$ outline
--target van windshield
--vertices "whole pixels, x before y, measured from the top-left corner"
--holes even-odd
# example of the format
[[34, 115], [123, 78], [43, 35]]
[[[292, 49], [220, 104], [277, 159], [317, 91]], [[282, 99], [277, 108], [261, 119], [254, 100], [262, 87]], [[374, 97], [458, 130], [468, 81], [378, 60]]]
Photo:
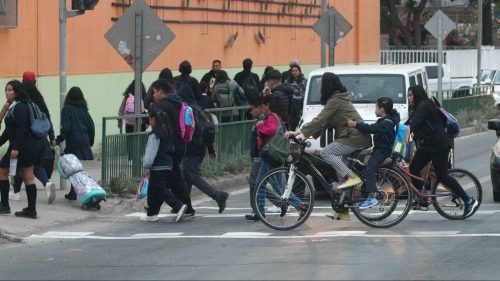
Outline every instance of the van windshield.
[[[338, 75], [343, 85], [351, 95], [352, 103], [375, 103], [378, 98], [383, 97], [390, 97], [394, 103], [401, 103], [406, 104], [406, 89], [404, 75], [394, 74], [340, 74]], [[321, 76], [313, 76], [309, 84], [309, 92], [307, 102], [308, 105], [316, 105], [320, 104], [320, 84]]]

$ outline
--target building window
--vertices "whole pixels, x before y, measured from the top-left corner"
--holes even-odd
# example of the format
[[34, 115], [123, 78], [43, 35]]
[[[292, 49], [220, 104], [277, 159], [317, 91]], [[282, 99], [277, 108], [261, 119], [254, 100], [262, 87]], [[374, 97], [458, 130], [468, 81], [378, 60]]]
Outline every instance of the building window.
[[0, 28], [13, 28], [17, 27], [18, 17], [18, 1], [16, 0], [0, 0]]

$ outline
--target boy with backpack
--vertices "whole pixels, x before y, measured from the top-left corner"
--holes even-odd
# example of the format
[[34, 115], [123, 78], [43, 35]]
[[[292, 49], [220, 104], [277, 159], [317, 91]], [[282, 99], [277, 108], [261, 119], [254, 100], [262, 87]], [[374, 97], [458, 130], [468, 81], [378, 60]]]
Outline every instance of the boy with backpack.
[[259, 96], [262, 90], [262, 86], [261, 86], [259, 78], [257, 74], [251, 72], [253, 62], [250, 58], [246, 58], [243, 62], [243, 70], [235, 75], [234, 79], [242, 88], [247, 99], [250, 104], [253, 100]]

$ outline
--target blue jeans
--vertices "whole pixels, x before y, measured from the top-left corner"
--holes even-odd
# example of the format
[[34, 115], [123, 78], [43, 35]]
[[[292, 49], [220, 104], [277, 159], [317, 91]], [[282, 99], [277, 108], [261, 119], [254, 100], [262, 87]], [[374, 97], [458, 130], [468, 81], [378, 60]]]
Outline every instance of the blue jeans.
[[[273, 184], [272, 187], [275, 192], [281, 195], [284, 191], [286, 187], [286, 183], [287, 179], [284, 178], [280, 175], [274, 175], [270, 182], [279, 184]], [[269, 171], [275, 167], [263, 160], [262, 159], [261, 164], [257, 178], [257, 184], [261, 178]], [[258, 196], [258, 204], [257, 209], [263, 214], [265, 213], [264, 206], [264, 200], [266, 196], [265, 189], [259, 189]], [[293, 193], [291, 193], [289, 198], [290, 202], [294, 207], [299, 208], [302, 204], [300, 199]], [[268, 197], [272, 203], [279, 207], [276, 201], [280, 198], [272, 198]]]
[[[33, 171], [36, 178], [45, 186], [49, 179], [45, 170], [42, 166], [38, 165], [33, 167]], [[16, 193], [20, 192], [21, 186], [23, 182], [20, 174], [18, 170], [14, 178], [13, 189], [14, 187], [14, 193]]]
[[375, 172], [380, 166], [384, 161], [386, 158], [390, 156], [390, 151], [386, 151], [378, 149], [374, 149], [372, 153], [370, 158], [368, 161], [365, 172], [365, 177], [366, 191], [372, 193], [377, 192], [376, 180], [375, 176]]

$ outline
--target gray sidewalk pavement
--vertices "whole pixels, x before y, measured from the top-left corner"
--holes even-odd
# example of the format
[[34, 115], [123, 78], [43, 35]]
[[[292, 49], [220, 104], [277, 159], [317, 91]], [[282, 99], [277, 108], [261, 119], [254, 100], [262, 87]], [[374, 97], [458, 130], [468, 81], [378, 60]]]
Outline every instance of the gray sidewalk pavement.
[[[68, 201], [63, 195], [69, 192], [69, 181], [66, 188], [60, 190], [60, 179], [56, 169], [50, 179], [56, 184], [56, 198], [53, 204], [48, 204], [46, 195], [42, 185], [37, 180], [37, 207], [38, 219], [32, 219], [15, 217], [14, 212], [19, 211], [27, 206], [27, 200], [24, 185], [20, 192], [21, 200], [17, 201], [9, 200], [12, 214], [8, 216], [0, 216], [0, 238], [4, 238], [14, 242], [21, 242], [23, 237], [26, 237], [36, 232], [45, 231], [49, 231], [52, 227], [62, 224], [73, 223], [84, 220], [102, 217], [110, 217], [115, 215], [136, 212], [137, 205], [134, 197], [129, 198], [115, 197], [108, 198], [106, 202], [101, 202], [101, 210], [82, 210], [80, 201]], [[248, 175], [244, 174], [237, 175], [227, 174], [222, 177], [207, 180], [215, 187], [222, 190], [230, 190], [238, 188], [248, 188]], [[99, 160], [85, 161], [85, 170], [98, 182], [101, 177], [101, 163]], [[193, 201], [207, 196], [201, 193], [197, 188], [193, 187], [191, 196]]]

